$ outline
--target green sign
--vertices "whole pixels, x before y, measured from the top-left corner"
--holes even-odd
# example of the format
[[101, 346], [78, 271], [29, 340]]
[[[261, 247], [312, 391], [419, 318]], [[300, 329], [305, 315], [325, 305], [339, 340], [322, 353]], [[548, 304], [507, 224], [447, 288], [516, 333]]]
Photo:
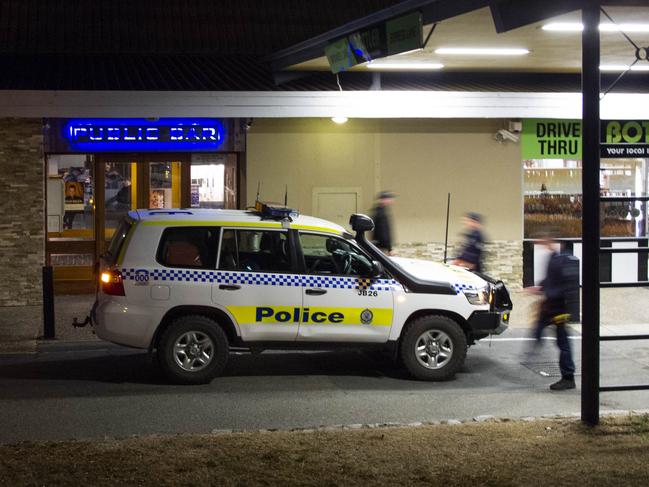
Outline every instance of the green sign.
[[603, 121], [601, 127], [601, 138], [602, 144], [600, 150], [600, 155], [604, 158], [637, 157], [644, 158], [649, 156], [649, 121], [636, 120], [612, 121]]
[[[523, 129], [521, 141], [523, 159], [581, 159], [582, 152], [581, 143], [581, 120], [528, 119], [523, 121]], [[602, 120], [600, 134], [600, 158], [649, 157], [649, 121], [639, 120]]]
[[351, 52], [347, 38], [344, 38], [329, 44], [325, 48], [325, 54], [328, 60], [332, 72], [337, 73], [343, 71], [348, 68], [358, 64]]
[[524, 119], [521, 142], [523, 159], [581, 159], [582, 151], [581, 128], [581, 120], [542, 119]]
[[418, 49], [422, 47], [423, 27], [421, 12], [414, 12], [352, 33], [325, 46], [325, 53], [333, 73], [337, 73], [355, 66], [375, 59]]
[[392, 55], [422, 48], [423, 29], [421, 12], [413, 12], [413, 13], [397, 18], [390, 20], [386, 22], [387, 51], [387, 55]]

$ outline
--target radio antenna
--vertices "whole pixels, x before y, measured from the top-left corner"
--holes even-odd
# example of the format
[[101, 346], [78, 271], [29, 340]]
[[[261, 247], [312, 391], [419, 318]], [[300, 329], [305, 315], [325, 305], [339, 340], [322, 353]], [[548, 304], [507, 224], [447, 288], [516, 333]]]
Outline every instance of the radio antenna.
[[286, 207], [287, 207], [288, 189], [288, 185], [286, 184], [285, 188], [284, 205]]
[[258, 185], [256, 197], [256, 201], [259, 201], [260, 191], [260, 181], [258, 181]]
[[451, 193], [449, 192], [447, 196], [447, 203], [446, 222], [445, 233], [444, 254], [443, 263], [446, 264], [447, 260], [448, 237], [449, 221], [450, 203], [451, 197]]

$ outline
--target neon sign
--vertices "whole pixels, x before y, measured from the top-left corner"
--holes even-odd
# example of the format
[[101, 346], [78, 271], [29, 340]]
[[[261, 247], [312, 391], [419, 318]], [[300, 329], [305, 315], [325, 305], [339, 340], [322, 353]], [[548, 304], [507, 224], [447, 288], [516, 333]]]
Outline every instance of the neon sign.
[[63, 127], [63, 136], [68, 142], [70, 149], [77, 151], [101, 152], [120, 151], [172, 151], [176, 150], [197, 151], [212, 151], [218, 149], [223, 143], [225, 139], [225, 131], [223, 123], [219, 119], [203, 118], [163, 118], [155, 120], [141, 119], [71, 119]]

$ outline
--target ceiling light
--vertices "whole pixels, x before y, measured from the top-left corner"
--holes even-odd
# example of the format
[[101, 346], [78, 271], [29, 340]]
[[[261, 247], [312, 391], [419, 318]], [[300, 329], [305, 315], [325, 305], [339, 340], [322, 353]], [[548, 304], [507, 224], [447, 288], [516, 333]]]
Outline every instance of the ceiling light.
[[483, 55], [487, 56], [492, 55], [502, 55], [507, 56], [528, 54], [530, 51], [524, 48], [437, 48], [434, 53], [443, 55], [447, 54], [454, 55]]
[[332, 121], [337, 124], [343, 124], [347, 122], [348, 120], [348, 118], [343, 116], [335, 116], [331, 118]]
[[609, 71], [620, 72], [629, 70], [634, 71], [649, 71], [649, 64], [643, 64], [641, 65], [636, 65], [629, 67], [629, 65], [600, 65], [600, 71]]
[[[636, 33], [649, 32], [649, 24], [645, 23], [623, 23], [621, 24], [606, 23], [598, 25], [601, 32], [619, 32], [619, 31], [631, 33]], [[542, 30], [551, 31], [578, 32], [583, 31], [583, 24], [576, 22], [566, 22], [564, 23], [550, 23], [542, 26]]]
[[441, 63], [425, 62], [410, 62], [404, 61], [402, 62], [369, 62], [366, 66], [371, 69], [403, 70], [434, 70], [441, 69], [445, 66]]
[[583, 30], [583, 24], [578, 22], [566, 22], [564, 23], [552, 23], [546, 24], [542, 26], [542, 30], [551, 31], [560, 31], [577, 32]]

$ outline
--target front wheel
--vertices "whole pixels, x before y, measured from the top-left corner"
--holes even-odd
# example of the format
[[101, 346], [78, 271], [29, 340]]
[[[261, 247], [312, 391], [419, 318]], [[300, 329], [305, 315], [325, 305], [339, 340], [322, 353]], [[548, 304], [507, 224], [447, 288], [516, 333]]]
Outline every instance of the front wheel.
[[464, 362], [467, 349], [467, 340], [464, 332], [456, 321], [444, 316], [433, 315], [421, 317], [408, 324], [401, 341], [400, 352], [401, 361], [411, 375], [420, 380], [441, 381], [452, 379]]
[[207, 383], [222, 372], [226, 365], [229, 353], [228, 339], [221, 327], [213, 320], [204, 316], [195, 315], [177, 318], [164, 332], [160, 340], [158, 351], [159, 363], [165, 374], [172, 382], [183, 384], [196, 384]]

